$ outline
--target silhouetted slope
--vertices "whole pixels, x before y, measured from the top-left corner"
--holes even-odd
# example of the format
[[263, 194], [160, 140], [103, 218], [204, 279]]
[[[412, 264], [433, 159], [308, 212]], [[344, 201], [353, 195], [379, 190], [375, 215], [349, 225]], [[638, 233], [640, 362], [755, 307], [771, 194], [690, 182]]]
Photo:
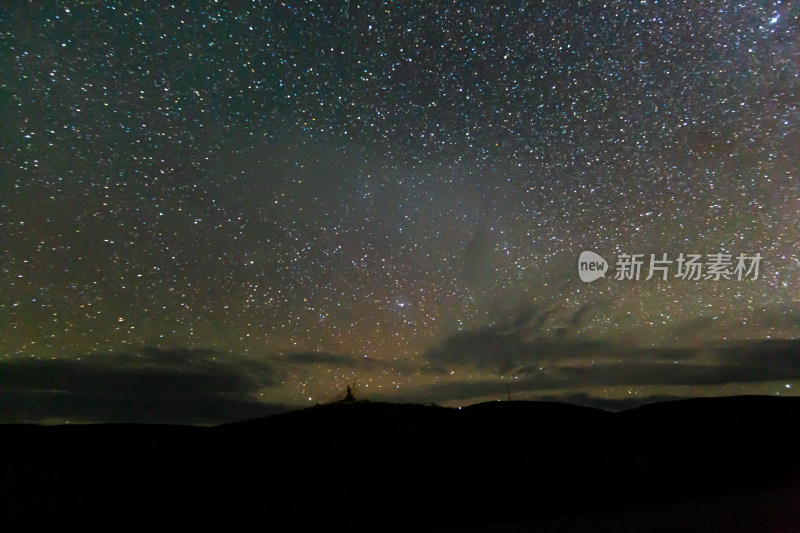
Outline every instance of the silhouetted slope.
[[666, 423], [679, 423], [749, 425], [778, 425], [792, 421], [796, 422], [797, 411], [800, 407], [800, 397], [756, 396], [732, 396], [730, 397], [714, 397], [696, 398], [649, 404], [617, 414], [622, 418], [636, 418], [644, 420], [655, 420]]
[[740, 397], [692, 400], [654, 404], [620, 413], [555, 403], [531, 402], [495, 402], [454, 409], [431, 406], [360, 402], [342, 402], [214, 428], [135, 425], [64, 426], [56, 427], [0, 426], [0, 450], [7, 459], [0, 496], [0, 510], [15, 526], [76, 526], [103, 528], [124, 518], [124, 525], [158, 530], [192, 527], [242, 527], [255, 519], [268, 526], [293, 528], [346, 526], [374, 530], [518, 523], [554, 527], [565, 517], [579, 531], [591, 516], [625, 517], [658, 523], [658, 509], [698, 514], [705, 502], [736, 501], [738, 518], [729, 524], [721, 515], [719, 530], [742, 530], [741, 514], [751, 507], [766, 532], [786, 525], [780, 494], [791, 500], [800, 484], [800, 415], [800, 398]]

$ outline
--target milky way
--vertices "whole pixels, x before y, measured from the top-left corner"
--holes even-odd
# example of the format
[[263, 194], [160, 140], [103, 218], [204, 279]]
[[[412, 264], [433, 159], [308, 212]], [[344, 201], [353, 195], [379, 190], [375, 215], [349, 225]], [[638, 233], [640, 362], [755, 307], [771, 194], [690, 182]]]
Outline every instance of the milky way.
[[[91, 408], [114, 396], [114, 388], [93, 393], [92, 380], [128, 378], [120, 394], [134, 398], [151, 389], [169, 405], [171, 387], [152, 387], [153, 371], [167, 384], [179, 374], [236, 376], [225, 384], [199, 379], [204, 405], [235, 396], [250, 407], [328, 402], [353, 380], [363, 398], [461, 403], [480, 399], [553, 398], [588, 402], [729, 393], [792, 394], [800, 378], [797, 346], [777, 349], [764, 374], [751, 369], [750, 345], [772, 339], [795, 339], [800, 329], [800, 9], [789, 2], [309, 2], [266, 2], [267, 6], [240, 1], [192, 5], [68, 2], [51, 9], [40, 3], [0, 7], [0, 267], [0, 376], [8, 376], [4, 420], [137, 418]], [[758, 279], [660, 279], [579, 281], [576, 258], [589, 249], [611, 261], [621, 253], [762, 255]], [[86, 408], [42, 398], [48, 390], [85, 398]], [[681, 368], [665, 376], [661, 360]], [[746, 343], [742, 357], [729, 344]]]

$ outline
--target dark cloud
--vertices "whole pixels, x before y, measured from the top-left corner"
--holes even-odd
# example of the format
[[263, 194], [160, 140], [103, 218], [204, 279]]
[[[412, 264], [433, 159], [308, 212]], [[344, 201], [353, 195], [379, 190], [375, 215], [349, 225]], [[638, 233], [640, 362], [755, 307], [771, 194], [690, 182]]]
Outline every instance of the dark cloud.
[[445, 340], [441, 345], [426, 352], [425, 357], [435, 371], [443, 372], [450, 367], [470, 366], [479, 369], [491, 368], [499, 373], [513, 362], [520, 359], [520, 353], [523, 349], [523, 344], [517, 335], [499, 330], [491, 327], [481, 329], [459, 332]]
[[[557, 308], [544, 308], [534, 305], [520, 306], [511, 318], [506, 318], [486, 327], [458, 332], [446, 339], [440, 345], [429, 350], [425, 355], [430, 370], [443, 373], [449, 367], [472, 367], [483, 370], [491, 370], [500, 374], [515, 372], [532, 362], [541, 363], [560, 358], [564, 355], [564, 343], [569, 338], [574, 339], [593, 307], [586, 303], [570, 315]], [[569, 358], [609, 356], [605, 341], [571, 340]], [[549, 334], [543, 330], [548, 323], [553, 323], [555, 334]], [[559, 326], [558, 315], [563, 316]]]
[[567, 341], [561, 340], [542, 340], [526, 341], [520, 330], [504, 330], [493, 327], [459, 332], [445, 340], [442, 344], [425, 353], [425, 357], [432, 367], [441, 371], [454, 367], [470, 367], [480, 370], [489, 370], [499, 374], [515, 373], [528, 370], [532, 365], [536, 367], [542, 364], [557, 362], [564, 359], [572, 361], [593, 357], [604, 357], [615, 354], [614, 347], [604, 341], [582, 340]]
[[[639, 347], [607, 341], [582, 340], [564, 336], [531, 339], [518, 322], [514, 327], [489, 327], [459, 332], [424, 354], [432, 369], [443, 371], [458, 369], [458, 373], [482, 371], [485, 379], [471, 382], [450, 381], [430, 386], [421, 396], [435, 401], [462, 400], [494, 396], [502, 399], [506, 394], [505, 387], [508, 383], [513, 391], [529, 394], [551, 391], [572, 391], [596, 387], [702, 386], [738, 383], [752, 384], [800, 379], [800, 339], [768, 340], [702, 344], [689, 347]], [[708, 321], [695, 321], [683, 328], [687, 335], [708, 328]], [[588, 308], [581, 308], [569, 321], [565, 330], [579, 325]]]
[[773, 366], [744, 364], [731, 360], [726, 364], [687, 364], [663, 362], [659, 363], [635, 362], [630, 361], [619, 364], [607, 364], [584, 366], [569, 366], [560, 368], [555, 376], [551, 376], [549, 380], [529, 379], [530, 386], [539, 389], [548, 384], [558, 385], [561, 389], [566, 383], [571, 387], [618, 386], [689, 385], [693, 386], [738, 383], [751, 383], [800, 379], [800, 367], [796, 360], [776, 361]]
[[754, 313], [749, 320], [752, 325], [767, 330], [773, 329], [782, 330], [795, 330], [800, 329], [800, 310], [788, 307], [777, 310], [766, 310], [758, 313]]
[[132, 353], [92, 354], [69, 360], [13, 359], [0, 362], [0, 421], [5, 422], [40, 422], [49, 419], [66, 419], [74, 421], [181, 423], [211, 423], [244, 419], [262, 416], [288, 408], [258, 402], [255, 398], [257, 390], [277, 384], [278, 375], [273, 365], [252, 360], [239, 355], [208, 350], [176, 349], [167, 350], [147, 347]]
[[776, 339], [772, 340], [762, 340], [736, 343], [718, 347], [717, 352], [721, 362], [731, 362], [752, 367], [770, 368], [790, 372], [800, 370], [800, 339]]
[[591, 306], [588, 304], [584, 304], [568, 319], [566, 326], [561, 327], [564, 334], [575, 334], [584, 324], [591, 311]]
[[554, 310], [550, 309], [538, 314], [532, 322], [530, 327], [534, 331], [540, 331], [547, 323], [550, 318], [555, 314]]
[[725, 363], [718, 364], [660, 362], [654, 361], [589, 364], [572, 364], [549, 370], [531, 371], [520, 379], [489, 378], [475, 381], [453, 381], [432, 385], [419, 395], [429, 401], [440, 402], [452, 400], [468, 400], [485, 397], [506, 398], [506, 384], [513, 393], [537, 393], [549, 391], [569, 391], [597, 387], [694, 386], [723, 385], [733, 383], [754, 383], [800, 379], [800, 343], [796, 343], [791, 351], [777, 352], [762, 358], [754, 352], [752, 356], [736, 361], [737, 352], [730, 348], [718, 353], [725, 357]]

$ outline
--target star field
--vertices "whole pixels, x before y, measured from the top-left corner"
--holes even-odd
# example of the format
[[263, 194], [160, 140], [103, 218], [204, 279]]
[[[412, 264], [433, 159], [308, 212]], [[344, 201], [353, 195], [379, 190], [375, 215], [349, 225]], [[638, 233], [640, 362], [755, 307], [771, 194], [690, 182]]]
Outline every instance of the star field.
[[[79, 361], [137, 353], [156, 366], [164, 353], [219, 360], [236, 369], [251, 363], [269, 365], [276, 377], [245, 391], [256, 401], [297, 405], [329, 400], [354, 379], [365, 397], [460, 403], [468, 397], [427, 394], [438, 387], [497, 382], [500, 398], [536, 355], [510, 356], [508, 369], [468, 357], [437, 357], [463, 335], [495, 331], [520, 333], [524, 346], [594, 342], [640, 347], [693, 346], [716, 342], [796, 338], [800, 324], [800, 132], [800, 11], [789, 2], [738, 2], [266, 2], [208, 2], [195, 4], [66, 2], [57, 7], [20, 3], [0, 8], [0, 318], [0, 360]], [[762, 254], [762, 274], [757, 280], [578, 280], [575, 261], [582, 250], [594, 250], [608, 259], [623, 253]], [[786, 393], [797, 380], [793, 372], [784, 378], [713, 383], [590, 383], [519, 394], [523, 398], [570, 393], [613, 399], [635, 394]], [[562, 363], [595, 365], [565, 350]], [[508, 344], [486, 348], [495, 362]]]

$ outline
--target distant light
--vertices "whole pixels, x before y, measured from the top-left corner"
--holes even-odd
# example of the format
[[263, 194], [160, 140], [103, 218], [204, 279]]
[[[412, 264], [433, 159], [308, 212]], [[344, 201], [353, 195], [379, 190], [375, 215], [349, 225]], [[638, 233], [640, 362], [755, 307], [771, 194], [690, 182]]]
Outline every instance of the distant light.
[[778, 21], [781, 15], [777, 14], [772, 18], [771, 18], [769, 23], [772, 24], [776, 24]]
[[790, 384], [786, 384], [785, 386], [788, 390], [789, 388], [790, 390], [791, 386]]

